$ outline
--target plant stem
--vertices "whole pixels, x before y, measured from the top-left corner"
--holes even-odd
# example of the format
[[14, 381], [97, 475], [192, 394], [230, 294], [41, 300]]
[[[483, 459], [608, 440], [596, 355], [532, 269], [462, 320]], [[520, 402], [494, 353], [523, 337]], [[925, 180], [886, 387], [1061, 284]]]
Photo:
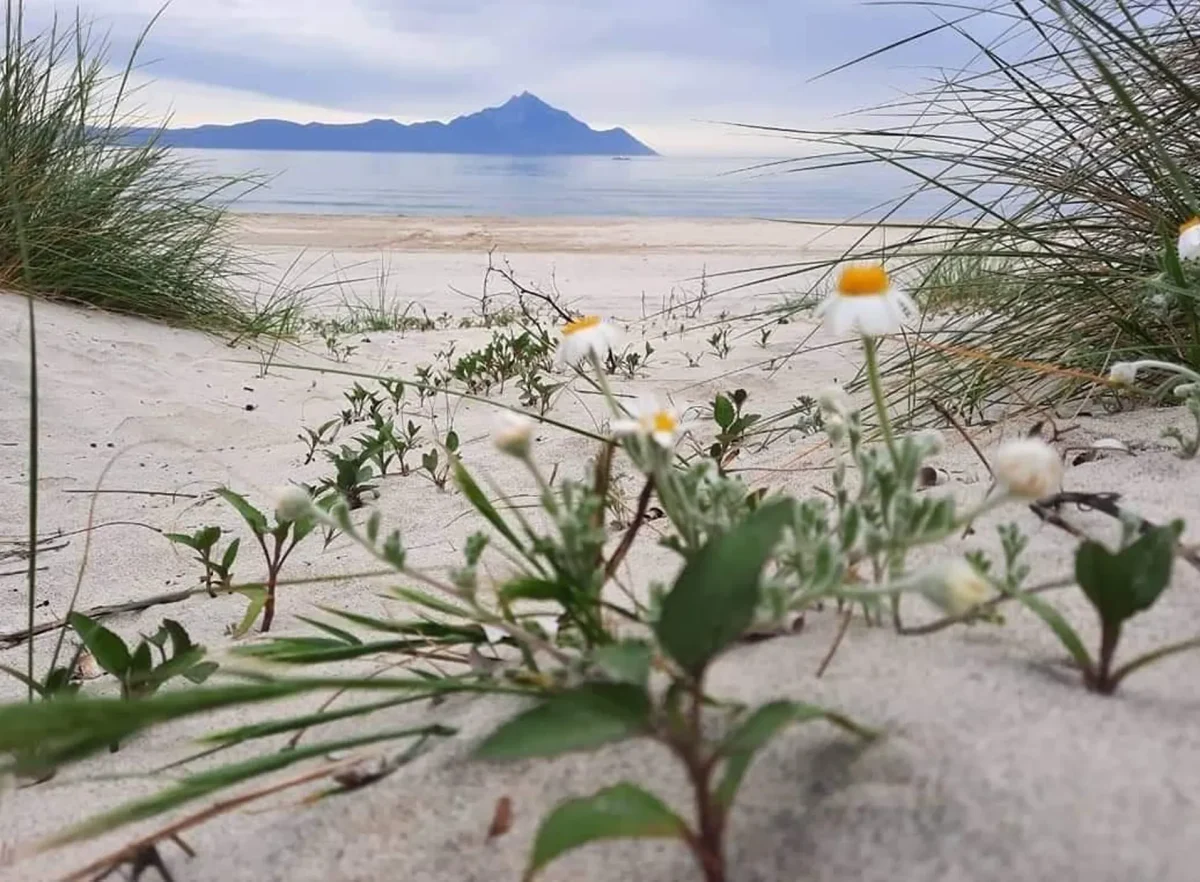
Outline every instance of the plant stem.
[[[264, 605], [263, 620], [261, 632], [265, 634], [269, 631], [274, 618], [276, 597], [277, 578], [282, 566], [281, 554], [282, 550], [282, 539], [278, 536], [274, 536], [274, 553], [267, 556], [268, 569], [267, 592], [267, 597]], [[264, 552], [266, 547], [264, 543]]]
[[1120, 636], [1122, 625], [1118, 622], [1102, 622], [1101, 645], [1096, 667], [1091, 674], [1092, 685], [1094, 689], [1102, 694], [1112, 694], [1119, 682], [1112, 674], [1112, 663]]
[[1126, 676], [1145, 666], [1174, 654], [1194, 649], [1200, 648], [1200, 637], [1191, 639], [1168, 645], [1147, 653], [1125, 664], [1112, 673], [1111, 680], [1114, 690]]
[[637, 507], [633, 520], [624, 534], [620, 543], [605, 567], [604, 579], [606, 583], [613, 578], [631, 547], [641, 526], [644, 521], [655, 486], [654, 477], [649, 477], [646, 482], [639, 496]]
[[692, 685], [688, 735], [685, 743], [679, 746], [680, 755], [684, 762], [694, 792], [697, 814], [698, 834], [693, 844], [693, 850], [706, 882], [725, 882], [725, 863], [723, 851], [723, 837], [726, 812], [713, 800], [710, 785], [713, 763], [704, 759], [702, 755], [703, 736], [702, 729], [702, 710], [704, 699], [701, 682], [698, 678]]
[[32, 702], [34, 698], [34, 638], [36, 599], [38, 526], [38, 397], [35, 319], [33, 297], [28, 296], [30, 377], [30, 410], [28, 474], [28, 526], [27, 623], [29, 631], [27, 650], [28, 701]]
[[894, 438], [894, 434], [883, 391], [880, 376], [875, 339], [869, 335], [863, 335], [862, 339], [864, 347], [869, 384], [880, 428], [894, 466], [899, 468], [899, 457]]

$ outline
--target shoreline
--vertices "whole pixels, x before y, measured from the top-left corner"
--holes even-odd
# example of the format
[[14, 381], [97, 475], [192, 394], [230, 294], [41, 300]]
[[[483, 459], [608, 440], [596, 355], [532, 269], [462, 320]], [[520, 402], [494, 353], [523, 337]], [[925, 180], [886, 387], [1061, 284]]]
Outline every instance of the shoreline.
[[232, 237], [237, 244], [253, 249], [297, 246], [335, 250], [375, 250], [405, 252], [484, 252], [491, 250], [524, 253], [601, 253], [605, 254], [710, 252], [714, 254], [793, 255], [816, 252], [823, 256], [846, 250], [860, 240], [882, 243], [886, 236], [914, 228], [905, 224], [875, 227], [871, 224], [741, 218], [574, 217], [341, 215], [229, 212]]

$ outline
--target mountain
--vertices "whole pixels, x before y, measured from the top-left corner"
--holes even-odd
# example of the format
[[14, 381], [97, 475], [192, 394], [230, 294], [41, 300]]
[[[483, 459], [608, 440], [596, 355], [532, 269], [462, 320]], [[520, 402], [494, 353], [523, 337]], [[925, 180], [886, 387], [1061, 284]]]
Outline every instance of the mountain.
[[[163, 145], [186, 148], [219, 149], [444, 153], [469, 154], [540, 155], [654, 156], [658, 154], [621, 128], [598, 131], [563, 111], [553, 107], [526, 91], [499, 106], [456, 118], [448, 123], [434, 121], [404, 125], [393, 120], [377, 119], [355, 124], [298, 123], [265, 119], [225, 126], [214, 125], [163, 130], [158, 138]], [[128, 143], [142, 143], [156, 132], [151, 129], [131, 129], [127, 134]]]

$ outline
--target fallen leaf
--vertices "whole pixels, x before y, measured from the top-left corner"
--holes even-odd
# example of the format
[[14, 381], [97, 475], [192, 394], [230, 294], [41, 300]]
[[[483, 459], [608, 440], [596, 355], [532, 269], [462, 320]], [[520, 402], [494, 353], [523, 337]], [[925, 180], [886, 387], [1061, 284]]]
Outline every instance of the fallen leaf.
[[507, 795], [499, 799], [496, 804], [492, 821], [488, 831], [488, 839], [490, 840], [504, 835], [511, 829], [513, 818], [512, 800]]

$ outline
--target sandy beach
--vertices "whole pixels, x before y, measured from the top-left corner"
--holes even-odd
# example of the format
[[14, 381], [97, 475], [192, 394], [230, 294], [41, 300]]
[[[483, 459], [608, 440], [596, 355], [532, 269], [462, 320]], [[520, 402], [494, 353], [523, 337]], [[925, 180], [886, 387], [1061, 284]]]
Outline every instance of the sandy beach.
[[[1197, 655], [1183, 655], [1138, 673], [1114, 699], [1091, 695], [1061, 663], [1062, 647], [1032, 614], [1006, 606], [1004, 625], [973, 625], [910, 638], [856, 621], [825, 676], [814, 676], [840, 624], [832, 610], [808, 616], [801, 632], [730, 651], [713, 672], [712, 692], [750, 702], [787, 697], [834, 706], [885, 735], [865, 748], [829, 727], [809, 723], [779, 738], [754, 763], [734, 814], [729, 840], [732, 880], [897, 880], [1191, 882], [1200, 859], [1200, 754]], [[319, 479], [328, 463], [306, 463], [300, 431], [337, 417], [353, 372], [408, 377], [452, 346], [460, 354], [487, 344], [490, 329], [457, 327], [350, 335], [353, 354], [336, 363], [320, 339], [304, 339], [273, 352], [71, 305], [39, 301], [36, 306], [40, 407], [39, 622], [56, 619], [80, 584], [80, 608], [122, 603], [195, 586], [198, 571], [188, 554], [159, 535], [214, 524], [236, 531], [239, 519], [210, 492], [228, 485], [268, 509], [280, 484]], [[310, 291], [311, 309], [328, 316], [356, 299], [406, 305], [459, 319], [477, 311], [490, 256], [531, 287], [558, 293], [564, 305], [615, 319], [632, 351], [654, 348], [644, 372], [613, 379], [618, 395], [658, 395], [695, 420], [717, 392], [746, 389], [752, 411], [771, 414], [854, 375], [862, 364], [858, 345], [836, 340], [804, 314], [777, 325], [772, 307], [822, 291], [817, 273], [782, 278], [789, 264], [836, 259], [862, 230], [757, 221], [430, 219], [247, 215], [237, 219], [236, 238], [250, 253], [247, 296], [267, 297], [278, 283]], [[513, 700], [454, 698], [437, 707], [395, 708], [369, 718], [383, 729], [439, 721], [460, 731], [374, 787], [310, 805], [297, 790], [221, 815], [184, 836], [196, 857], [164, 849], [176, 882], [519, 880], [539, 819], [554, 803], [623, 780], [639, 781], [688, 812], [685, 783], [657, 747], [639, 742], [549, 761], [492, 767], [470, 760], [471, 747], [518, 706]], [[272, 713], [309, 712], [321, 699], [312, 697], [165, 726], [32, 788], [0, 790], [0, 844], [12, 862], [0, 879], [57, 880], [162, 823], [151, 821], [49, 854], [27, 856], [30, 843], [127, 799], [154, 793], [180, 771], [154, 771], [197, 750], [193, 738]], [[1177, 409], [1110, 414], [1096, 402], [1060, 414], [1029, 414], [971, 434], [983, 452], [1042, 423], [1065, 458], [1067, 490], [1120, 493], [1129, 508], [1155, 524], [1188, 517], [1185, 544], [1200, 541], [1200, 465], [1180, 460], [1159, 433], [1184, 419]], [[23, 537], [27, 529], [28, 323], [25, 298], [0, 291], [0, 632], [19, 631], [25, 619]], [[457, 563], [477, 522], [462, 496], [416, 474], [381, 480], [375, 501], [387, 527], [401, 529], [415, 565], [438, 573]], [[652, 882], [698, 878], [688, 853], [674, 844], [620, 842], [589, 847], [556, 862], [539, 878], [554, 882]], [[528, 477], [492, 447], [494, 407], [437, 399], [418, 408], [428, 435], [457, 431], [464, 463], [517, 500], [532, 490]], [[735, 464], [747, 482], [803, 495], [829, 486], [829, 448], [784, 425], [764, 450], [751, 446]], [[404, 616], [401, 604], [380, 597], [390, 580], [352, 578], [284, 589], [275, 628], [279, 634], [310, 633], [300, 617], [328, 604], [368, 614]], [[201, 597], [106, 619], [122, 635], [151, 632], [168, 615], [219, 656], [246, 604], [242, 597]], [[1157, 607], [1128, 625], [1123, 654], [1200, 633], [1200, 574], [1180, 561], [1173, 586]], [[1017, 505], [988, 516], [951, 549], [997, 548], [995, 525], [1014, 520], [1031, 536], [1028, 561], [1042, 582], [1071, 572], [1071, 538]], [[964, 440], [948, 432], [937, 492], [977, 501], [991, 485], [987, 467]], [[295, 579], [370, 570], [364, 551], [342, 538], [321, 554], [320, 542], [302, 545], [290, 570]], [[535, 454], [546, 469], [579, 476], [597, 452], [564, 431], [542, 426]], [[634, 592], [672, 575], [675, 560], [644, 532], [622, 567]], [[578, 384], [557, 399], [553, 418], [599, 430], [604, 402]], [[1095, 616], [1077, 589], [1053, 597], [1093, 646]], [[498, 799], [513, 804], [512, 829], [487, 836]], [[1115, 525], [1098, 515], [1071, 512], [1071, 521], [1111, 538]], [[1079, 458], [1097, 439], [1116, 439], [1128, 449]], [[930, 621], [935, 612], [914, 599], [904, 601], [912, 622]], [[25, 648], [0, 648], [0, 663], [22, 668]], [[730, 350], [721, 358], [706, 340], [725, 326]], [[23, 686], [0, 678], [0, 699], [19, 700]], [[266, 742], [229, 751], [225, 762], [258, 754]], [[49, 661], [53, 638], [36, 643], [38, 663]], [[491, 396], [515, 405], [518, 392], [510, 384]], [[84, 689], [112, 692], [113, 683], [99, 678]], [[247, 554], [242, 575], [251, 579], [259, 563]]]

